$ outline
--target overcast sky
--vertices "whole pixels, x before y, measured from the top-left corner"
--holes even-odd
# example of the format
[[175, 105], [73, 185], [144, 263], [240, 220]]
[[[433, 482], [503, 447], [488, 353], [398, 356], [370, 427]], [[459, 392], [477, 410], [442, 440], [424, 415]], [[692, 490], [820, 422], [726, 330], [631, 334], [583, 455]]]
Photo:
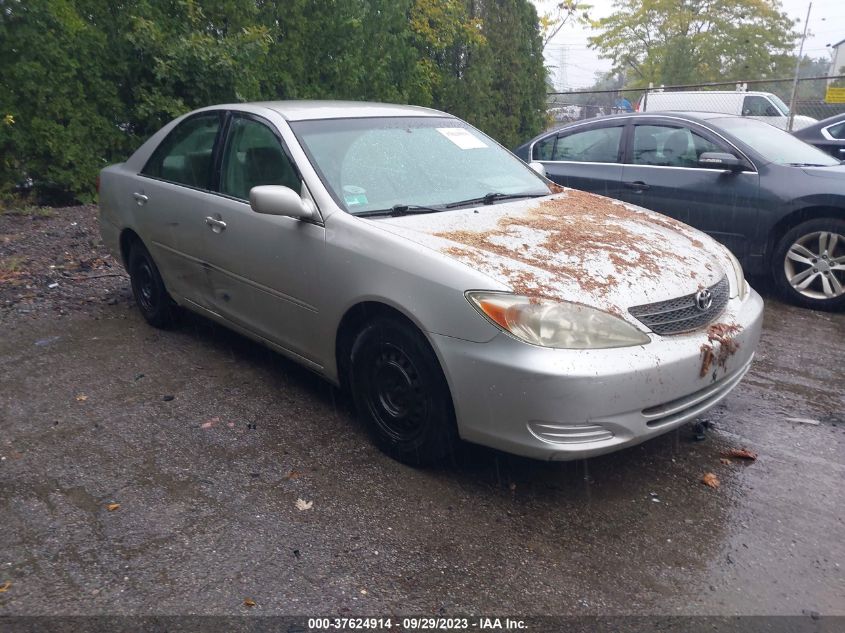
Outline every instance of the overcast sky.
[[[546, 64], [557, 68], [557, 76], [553, 75], [556, 85], [565, 83], [567, 88], [583, 88], [593, 84], [596, 72], [610, 70], [610, 62], [599, 58], [597, 52], [587, 47], [587, 38], [594, 33], [583, 27], [566, 25], [546, 49]], [[827, 44], [834, 44], [845, 38], [845, 0], [814, 0], [809, 22], [809, 33], [803, 52], [812, 57], [829, 57]], [[791, 17], [800, 19], [800, 24], [796, 25], [796, 30], [802, 31], [809, 0], [782, 0], [781, 4]], [[603, 17], [612, 12], [613, 0], [586, 0], [594, 6], [590, 13], [593, 18]], [[541, 14], [550, 10], [556, 0], [532, 0]], [[795, 52], [799, 53], [797, 42]]]

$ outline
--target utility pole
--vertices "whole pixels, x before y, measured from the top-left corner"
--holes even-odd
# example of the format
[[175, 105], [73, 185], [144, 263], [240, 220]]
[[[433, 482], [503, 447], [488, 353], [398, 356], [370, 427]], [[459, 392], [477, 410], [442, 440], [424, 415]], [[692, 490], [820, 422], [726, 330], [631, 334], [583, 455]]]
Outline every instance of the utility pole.
[[789, 115], [787, 131], [792, 132], [795, 113], [795, 103], [797, 91], [799, 76], [800, 65], [803, 57], [803, 50], [808, 28], [809, 19], [812, 6], [812, 1], [808, 5], [807, 15], [806, 18], [798, 56], [796, 63], [794, 80], [792, 90], [789, 107]]

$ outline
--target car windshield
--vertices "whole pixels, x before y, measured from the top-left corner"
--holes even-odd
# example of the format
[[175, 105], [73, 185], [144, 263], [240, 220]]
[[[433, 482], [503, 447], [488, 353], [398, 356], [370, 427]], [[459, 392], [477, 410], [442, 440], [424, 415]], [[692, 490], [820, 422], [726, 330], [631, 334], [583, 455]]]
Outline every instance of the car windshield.
[[438, 210], [446, 205], [487, 197], [487, 203], [512, 197], [548, 195], [550, 190], [543, 180], [528, 167], [491, 139], [457, 119], [445, 117], [385, 117], [381, 118], [333, 119], [293, 122], [291, 126], [327, 188], [341, 207], [353, 214], [402, 207], [434, 207]]
[[776, 95], [770, 93], [769, 100], [775, 104], [775, 105], [780, 111], [784, 116], [788, 116], [789, 112], [788, 106]]
[[725, 117], [710, 121], [749, 146], [770, 162], [783, 165], [808, 166], [832, 166], [840, 164], [838, 160], [786, 132], [764, 122], [748, 118], [732, 117]]

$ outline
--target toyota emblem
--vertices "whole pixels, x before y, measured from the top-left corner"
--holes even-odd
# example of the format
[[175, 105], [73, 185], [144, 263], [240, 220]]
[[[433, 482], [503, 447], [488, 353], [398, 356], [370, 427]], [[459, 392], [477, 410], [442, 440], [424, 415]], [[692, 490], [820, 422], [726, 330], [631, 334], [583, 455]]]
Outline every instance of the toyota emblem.
[[702, 312], [708, 310], [712, 306], [713, 302], [713, 296], [710, 290], [706, 289], [703, 289], [698, 291], [695, 295], [695, 304], [698, 309]]

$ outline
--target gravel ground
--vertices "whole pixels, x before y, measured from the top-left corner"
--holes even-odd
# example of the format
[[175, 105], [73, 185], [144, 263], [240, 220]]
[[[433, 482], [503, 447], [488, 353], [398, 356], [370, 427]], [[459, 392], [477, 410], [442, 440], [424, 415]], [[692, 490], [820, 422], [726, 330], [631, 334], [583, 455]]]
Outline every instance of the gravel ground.
[[[165, 332], [148, 328], [135, 309], [122, 268], [101, 250], [93, 207], [75, 207], [41, 215], [0, 214], [0, 589], [0, 615], [141, 614], [367, 614], [731, 614], [845, 615], [845, 491], [845, 316], [794, 309], [768, 298], [763, 341], [750, 375], [708, 418], [714, 428], [698, 443], [689, 426], [635, 448], [587, 461], [558, 464], [541, 463], [467, 445], [453, 464], [431, 469], [411, 469], [386, 458], [371, 445], [342, 395], [312, 374], [253, 343], [197, 317], [186, 317], [177, 329]], [[756, 461], [723, 457], [726, 451], [745, 447], [759, 454]], [[718, 489], [701, 484], [706, 472], [721, 480]]]
[[126, 274], [120, 262], [115, 262], [105, 249], [100, 238], [95, 205], [54, 209], [29, 207], [22, 211], [0, 210], [0, 324], [10, 319], [35, 318], [48, 314], [62, 317], [81, 310], [88, 311], [102, 304], [112, 305], [132, 299]]

